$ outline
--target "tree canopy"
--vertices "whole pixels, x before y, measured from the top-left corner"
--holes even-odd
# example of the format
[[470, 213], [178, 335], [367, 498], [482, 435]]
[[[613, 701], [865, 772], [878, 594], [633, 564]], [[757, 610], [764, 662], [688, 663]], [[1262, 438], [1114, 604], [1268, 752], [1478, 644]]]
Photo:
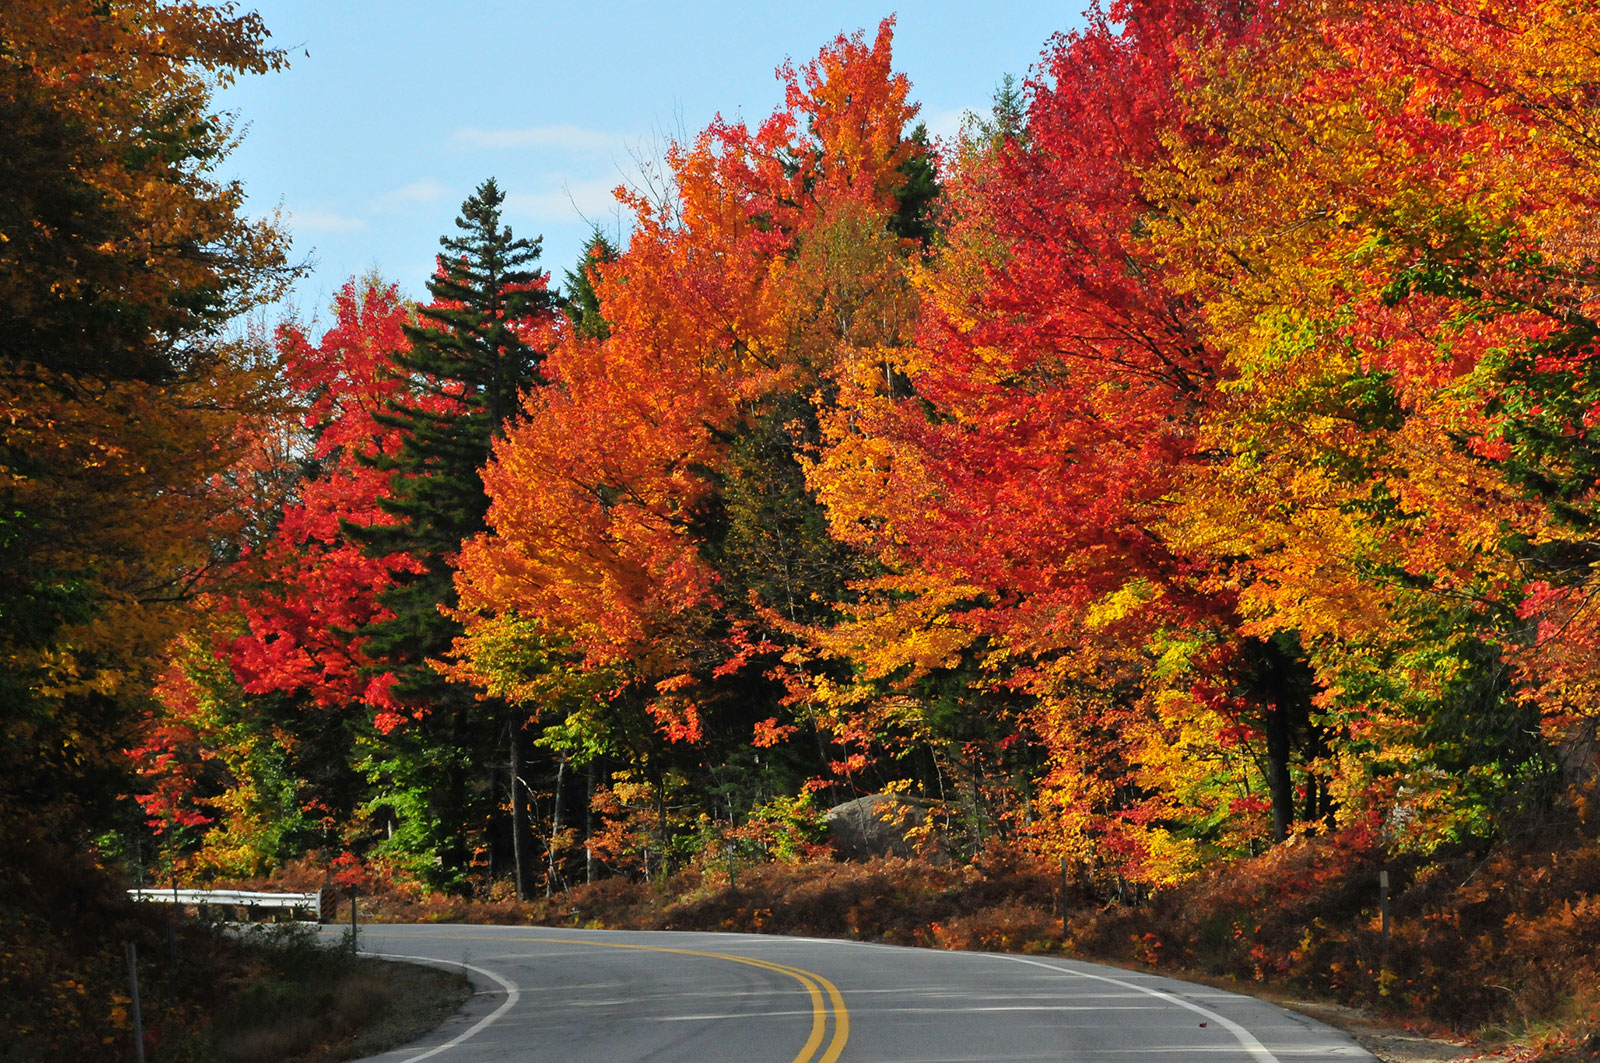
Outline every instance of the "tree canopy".
[[[492, 180], [468, 197], [419, 306], [373, 277], [344, 288], [320, 337], [288, 322], [266, 350], [219, 331], [283, 270], [277, 235], [238, 216], [238, 190], [210, 177], [229, 133], [207, 110], [202, 81], [280, 65], [257, 20], [182, 4], [32, 11], [5, 30], [6, 146], [0, 365], [12, 384], [0, 429], [3, 680], [27, 708], [7, 756], [54, 765], [15, 773], [11, 799], [132, 749], [167, 850], [196, 869], [269, 864], [297, 846], [458, 889], [561, 887], [580, 875], [656, 874], [741, 838], [767, 852], [803, 853], [817, 806], [882, 791], [925, 802], [942, 845], [969, 855], [997, 842], [1077, 862], [1091, 878], [1156, 887], [1306, 834], [1421, 851], [1486, 840], [1571, 805], [1595, 769], [1595, 313], [1595, 15], [1538, 0], [1280, 2], [1117, 1], [1046, 45], [1031, 79], [1001, 81], [991, 112], [950, 138], [930, 138], [893, 56], [893, 19], [779, 68], [776, 107], [753, 121], [719, 119], [668, 149], [665, 194], [618, 190], [629, 230], [592, 238], [557, 293]], [[148, 32], [181, 45], [157, 62], [138, 46]]]

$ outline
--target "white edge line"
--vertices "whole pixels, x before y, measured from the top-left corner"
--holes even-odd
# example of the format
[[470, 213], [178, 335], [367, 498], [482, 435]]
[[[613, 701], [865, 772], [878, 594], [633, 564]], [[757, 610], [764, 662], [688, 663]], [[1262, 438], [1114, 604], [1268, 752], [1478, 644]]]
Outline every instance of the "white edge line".
[[462, 962], [416, 956], [379, 953], [366, 953], [377, 958], [424, 963], [422, 964], [455, 966], [478, 973], [498, 983], [506, 992], [507, 998], [497, 1009], [451, 1040], [419, 1054], [407, 1057], [397, 1063], [417, 1063], [459, 1045], [496, 1021], [520, 1000], [520, 990], [513, 982], [492, 971]]
[[[1244, 1049], [1262, 1063], [1282, 1063], [1248, 1029], [1224, 1016], [1172, 994], [1135, 983], [1060, 966], [1032, 959], [999, 953], [980, 953], [991, 958], [1007, 960], [1043, 968], [1059, 974], [1094, 980], [1119, 986], [1161, 999], [1199, 1014], [1229, 1030]], [[817, 938], [805, 940], [832, 941], [861, 947], [894, 949], [898, 947], [879, 943]], [[953, 956], [964, 954], [958, 951], [930, 949], [929, 952]]]
[[1262, 1063], [1281, 1063], [1246, 1027], [1213, 1011], [1169, 993], [1132, 982], [1076, 970], [1027, 958], [997, 954], [990, 954], [997, 958], [1039, 967], [1061, 974], [1108, 983], [1159, 998], [1182, 1007], [1216, 1022], [1230, 1031], [1244, 1049]]

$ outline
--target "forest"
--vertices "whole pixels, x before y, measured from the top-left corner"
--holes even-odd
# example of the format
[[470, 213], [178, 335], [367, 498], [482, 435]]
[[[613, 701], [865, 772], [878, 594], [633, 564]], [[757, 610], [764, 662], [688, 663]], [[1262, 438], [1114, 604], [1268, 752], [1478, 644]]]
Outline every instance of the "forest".
[[245, 217], [241, 189], [214, 177], [233, 133], [209, 97], [218, 81], [284, 66], [258, 17], [190, 2], [6, 4], [0, 52], [0, 487], [0, 816], [12, 836], [65, 840], [129, 879], [199, 884], [261, 877], [298, 862], [341, 882], [481, 898], [548, 896], [601, 879], [648, 881], [697, 864], [825, 862], [824, 810], [863, 795], [895, 795], [928, 859], [965, 861], [1000, 847], [1071, 868], [1097, 897], [1148, 898], [1219, 868], [1316, 841], [1417, 859], [1510, 842], [1559, 821], [1589, 824], [1600, 794], [1600, 241], [1600, 8], [1561, 0], [1117, 0], [1060, 36], [954, 138], [930, 138], [892, 54], [892, 17], [778, 70], [779, 105], [758, 122], [719, 120], [668, 149], [662, 188], [616, 190], [630, 221], [554, 277], [531, 234], [513, 235], [493, 178], [464, 201], [419, 302], [377, 275], [347, 281], [320, 329], [290, 319], [241, 330], [291, 279], [285, 232]]

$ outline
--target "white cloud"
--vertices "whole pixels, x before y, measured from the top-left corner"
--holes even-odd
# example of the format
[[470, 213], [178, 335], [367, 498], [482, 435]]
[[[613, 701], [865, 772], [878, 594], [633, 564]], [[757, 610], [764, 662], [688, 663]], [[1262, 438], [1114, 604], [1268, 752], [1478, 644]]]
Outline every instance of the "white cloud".
[[436, 202], [444, 198], [450, 190], [433, 178], [426, 178], [387, 192], [378, 197], [374, 202], [374, 208], [380, 210], [391, 209], [411, 204], [422, 204]]
[[626, 149], [629, 143], [625, 137], [569, 125], [551, 125], [509, 129], [485, 129], [466, 127], [456, 130], [451, 137], [452, 144], [471, 149], [500, 149], [534, 147], [574, 151], [613, 151]]
[[934, 112], [926, 112], [918, 116], [926, 125], [931, 138], [954, 138], [961, 130], [968, 117], [976, 113], [970, 108]]
[[292, 230], [303, 233], [310, 232], [346, 232], [365, 229], [368, 223], [363, 219], [328, 211], [314, 210], [287, 210]]
[[582, 218], [595, 223], [603, 223], [612, 216], [617, 206], [612, 190], [623, 181], [619, 178], [599, 178], [566, 182], [539, 192], [507, 194], [506, 209], [516, 215], [544, 222], [567, 222]]

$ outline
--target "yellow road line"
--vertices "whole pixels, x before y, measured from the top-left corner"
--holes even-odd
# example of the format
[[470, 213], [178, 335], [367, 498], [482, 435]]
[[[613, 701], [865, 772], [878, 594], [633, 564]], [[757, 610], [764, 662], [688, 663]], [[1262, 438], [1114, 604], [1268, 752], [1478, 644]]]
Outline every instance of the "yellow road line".
[[[433, 936], [495, 941], [527, 941], [539, 943], [655, 952], [721, 960], [765, 969], [792, 977], [805, 986], [812, 1000], [813, 1019], [810, 1037], [792, 1063], [836, 1063], [842, 1053], [849, 1036], [849, 1014], [839, 990], [831, 981], [810, 971], [753, 957], [675, 948], [606, 942], [596, 942], [554, 937], [507, 937], [495, 935], [438, 934]], [[834, 1033], [823, 1056], [813, 1059], [825, 1038], [829, 1004], [834, 1018]], [[824, 989], [829, 999], [826, 1005], [823, 999]]]

